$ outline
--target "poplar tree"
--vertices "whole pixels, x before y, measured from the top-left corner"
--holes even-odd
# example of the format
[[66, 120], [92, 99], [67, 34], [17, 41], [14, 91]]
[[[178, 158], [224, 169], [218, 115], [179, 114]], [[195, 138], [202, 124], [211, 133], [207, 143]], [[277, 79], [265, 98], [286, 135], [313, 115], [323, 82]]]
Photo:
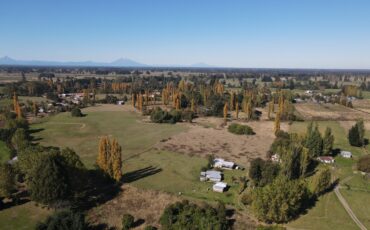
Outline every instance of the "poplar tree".
[[116, 139], [113, 139], [112, 144], [111, 150], [112, 162], [112, 168], [113, 174], [112, 176], [114, 180], [118, 182], [121, 180], [122, 176], [122, 162], [121, 147], [118, 143]]
[[276, 135], [280, 130], [280, 111], [278, 111], [275, 117], [275, 121], [274, 125], [275, 123], [275, 127], [274, 130]]
[[236, 114], [236, 119], [238, 119], [239, 113], [239, 102], [236, 102], [236, 108], [235, 106]]
[[109, 157], [110, 149], [110, 145], [108, 137], [105, 136], [101, 138], [99, 144], [99, 150], [97, 160], [96, 162], [98, 166], [102, 171], [107, 172], [108, 170], [108, 163], [110, 156]]
[[225, 123], [227, 122], [228, 108], [228, 106], [226, 102], [223, 109], [223, 115]]

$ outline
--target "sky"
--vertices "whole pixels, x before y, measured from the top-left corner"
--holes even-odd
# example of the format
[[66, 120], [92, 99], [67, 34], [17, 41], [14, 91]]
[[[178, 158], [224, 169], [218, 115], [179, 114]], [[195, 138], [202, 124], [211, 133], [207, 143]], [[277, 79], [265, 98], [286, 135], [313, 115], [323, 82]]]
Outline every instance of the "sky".
[[370, 0], [190, 0], [31, 0], [0, 0], [0, 56], [9, 56], [15, 59], [24, 60], [73, 61], [90, 61], [109, 62], [119, 58], [127, 58], [150, 65], [188, 65], [196, 63], [206, 63], [213, 66], [226, 67], [265, 68], [337, 68], [370, 69]]

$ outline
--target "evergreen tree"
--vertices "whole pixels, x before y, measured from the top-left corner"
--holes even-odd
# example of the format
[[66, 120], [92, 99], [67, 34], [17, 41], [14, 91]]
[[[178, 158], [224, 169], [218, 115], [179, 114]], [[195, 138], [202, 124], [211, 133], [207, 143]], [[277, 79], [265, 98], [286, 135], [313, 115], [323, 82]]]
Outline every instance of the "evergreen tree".
[[317, 124], [313, 129], [312, 121], [308, 126], [307, 130], [305, 143], [305, 147], [308, 148], [311, 159], [312, 158], [322, 155], [323, 147], [323, 140], [320, 133]]
[[364, 124], [362, 120], [361, 120], [357, 122], [356, 123], [349, 131], [348, 136], [349, 143], [353, 146], [355, 146], [360, 147], [364, 145], [364, 134], [365, 130], [364, 128]]
[[21, 128], [18, 128], [13, 135], [11, 141], [13, 147], [18, 151], [22, 150], [23, 149], [28, 146], [29, 143], [28, 142], [27, 135], [25, 129]]
[[68, 173], [66, 169], [66, 165], [62, 157], [56, 154], [46, 154], [48, 155], [43, 155], [42, 160], [38, 161], [38, 165], [35, 166], [28, 184], [31, 195], [31, 199], [35, 201], [40, 203], [49, 205], [55, 202], [67, 199], [70, 194], [70, 186], [68, 178]]
[[331, 155], [334, 142], [334, 137], [333, 135], [330, 127], [327, 127], [325, 131], [324, 137], [323, 140], [323, 155]]
[[69, 210], [64, 210], [66, 211], [57, 212], [53, 214], [54, 215], [48, 217], [46, 221], [42, 223], [38, 223], [36, 227], [36, 230], [85, 230], [89, 229], [85, 221], [85, 217], [83, 214], [74, 212]]

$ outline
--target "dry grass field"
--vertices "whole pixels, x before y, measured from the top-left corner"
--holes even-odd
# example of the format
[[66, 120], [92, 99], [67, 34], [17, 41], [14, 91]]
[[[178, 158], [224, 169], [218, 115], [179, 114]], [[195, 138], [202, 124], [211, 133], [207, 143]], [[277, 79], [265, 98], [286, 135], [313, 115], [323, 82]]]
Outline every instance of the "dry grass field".
[[[274, 134], [274, 123], [271, 121], [257, 121], [242, 123], [248, 125], [254, 129], [255, 135], [246, 136], [244, 135], [236, 135], [228, 132], [227, 127], [222, 127], [219, 125], [223, 122], [223, 118], [200, 118], [194, 120], [194, 123], [187, 125], [189, 126], [188, 130], [175, 135], [157, 144], [156, 147], [159, 149], [175, 152], [205, 157], [207, 155], [212, 154], [217, 157], [222, 157], [226, 159], [231, 160], [245, 166], [248, 166], [250, 160], [258, 157], [265, 158], [267, 152], [275, 137]], [[282, 123], [282, 130], [288, 130], [288, 123]]]
[[326, 104], [306, 103], [296, 104], [295, 107], [298, 113], [306, 120], [357, 120], [359, 119], [370, 120], [370, 114], [359, 110], [349, 108], [341, 105], [335, 104]]

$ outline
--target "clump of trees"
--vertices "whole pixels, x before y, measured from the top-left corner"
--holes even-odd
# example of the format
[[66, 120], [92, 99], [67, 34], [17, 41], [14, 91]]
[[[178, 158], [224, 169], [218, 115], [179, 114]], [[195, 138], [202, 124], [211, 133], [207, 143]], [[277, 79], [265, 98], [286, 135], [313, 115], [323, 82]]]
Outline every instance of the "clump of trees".
[[324, 137], [322, 137], [317, 126], [311, 123], [308, 125], [306, 135], [301, 136], [280, 131], [276, 132], [276, 138], [270, 149], [271, 152], [279, 155], [280, 159], [279, 164], [257, 158], [251, 162], [251, 166], [249, 171], [249, 175], [256, 189], [248, 188], [242, 198], [242, 202], [246, 204], [251, 204], [255, 214], [259, 220], [266, 222], [284, 223], [294, 218], [317, 197], [329, 190], [332, 186], [332, 175], [330, 169], [325, 168], [318, 170], [313, 176], [307, 177], [315, 172], [315, 168], [314, 159], [318, 156], [331, 154], [334, 140], [330, 127], [326, 129]]
[[255, 134], [253, 130], [250, 126], [244, 125], [234, 123], [230, 125], [229, 124], [228, 131], [230, 132], [239, 135], [253, 135]]
[[168, 206], [164, 211], [160, 219], [160, 223], [163, 229], [167, 230], [184, 229], [197, 229], [201, 230], [214, 229], [225, 230], [230, 228], [227, 221], [226, 216], [226, 210], [224, 204], [219, 204], [217, 208], [214, 208], [208, 205], [201, 207], [195, 204], [186, 201], [177, 202]]
[[366, 155], [361, 157], [360, 157], [357, 163], [357, 169], [362, 172], [370, 173], [370, 155]]
[[38, 146], [27, 148], [18, 155], [17, 169], [19, 170], [20, 174], [25, 180], [31, 196], [31, 199], [39, 203], [51, 206], [57, 206], [62, 203], [70, 201], [78, 194], [82, 192], [84, 173], [84, 166], [76, 153], [70, 149], [59, 150], [58, 148], [49, 148]]
[[272, 182], [277, 176], [280, 168], [278, 164], [268, 160], [266, 161], [260, 158], [256, 158], [251, 162], [249, 170], [249, 174], [248, 174], [254, 185], [257, 186], [262, 187]]
[[351, 127], [348, 134], [348, 138], [350, 145], [360, 147], [364, 145], [365, 145], [365, 140], [364, 136], [365, 132], [364, 124], [362, 120], [358, 120], [355, 125]]
[[107, 136], [100, 138], [98, 156], [96, 162], [96, 163], [99, 168], [103, 172], [111, 178], [118, 182], [121, 180], [122, 176], [122, 149], [120, 145], [118, 143], [116, 139], [110, 140]]
[[36, 229], [37, 230], [68, 230], [86, 230], [88, 229], [88, 225], [85, 221], [85, 217], [82, 213], [76, 212], [69, 210], [65, 210], [63, 211], [57, 212], [47, 218], [45, 222], [41, 222], [37, 224]]
[[170, 112], [163, 110], [162, 109], [158, 107], [151, 112], [150, 117], [151, 121], [155, 123], [166, 123], [175, 124], [176, 122], [180, 122], [184, 120], [190, 122], [192, 121], [194, 117], [194, 113], [192, 111], [188, 110], [181, 111], [177, 110], [171, 110]]
[[308, 199], [308, 192], [306, 186], [303, 181], [297, 180], [290, 180], [283, 176], [279, 177], [270, 184], [269, 184], [264, 187], [258, 188], [254, 190], [253, 197], [252, 208], [257, 218], [265, 222], [283, 223], [288, 221], [297, 216], [302, 208], [304, 207]]

